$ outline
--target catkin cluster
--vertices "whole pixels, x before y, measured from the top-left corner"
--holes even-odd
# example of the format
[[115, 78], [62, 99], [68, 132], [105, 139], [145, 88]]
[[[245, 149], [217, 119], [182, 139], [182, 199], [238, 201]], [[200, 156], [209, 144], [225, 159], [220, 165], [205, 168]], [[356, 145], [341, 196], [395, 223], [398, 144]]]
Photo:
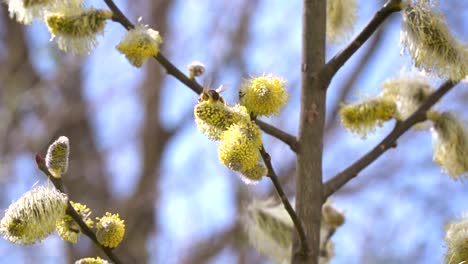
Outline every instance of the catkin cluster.
[[[47, 237], [55, 230], [62, 239], [71, 243], [77, 243], [79, 236], [82, 231], [81, 227], [69, 213], [71, 206], [83, 222], [89, 229], [95, 228], [96, 236], [98, 241], [102, 246], [112, 248], [116, 247], [123, 239], [125, 232], [125, 224], [118, 214], [112, 214], [108, 212], [101, 218], [96, 218], [96, 224], [91, 218], [91, 211], [86, 205], [69, 201], [67, 196], [49, 184], [46, 187], [38, 186], [27, 192], [20, 198], [9, 206], [0, 222], [0, 232], [7, 241], [18, 244], [27, 245], [36, 243], [41, 241]], [[50, 145], [48, 149], [45, 161], [45, 166], [48, 171], [47, 175], [55, 180], [59, 180], [67, 170], [70, 148], [69, 140], [66, 136], [61, 136]], [[76, 263], [110, 263], [105, 260], [98, 258], [86, 258], [77, 261]]]
[[[218, 151], [220, 161], [228, 168], [241, 174], [247, 183], [260, 181], [261, 177], [267, 174], [267, 169], [260, 161], [260, 155], [259, 151], [262, 147], [262, 134], [259, 128], [251, 118], [262, 115], [268, 116], [278, 114], [280, 110], [285, 104], [288, 97], [284, 87], [285, 80], [271, 76], [262, 76], [245, 81], [240, 90], [240, 104], [232, 106], [227, 104], [219, 93], [214, 90], [205, 90], [200, 96], [198, 102], [194, 108], [195, 121], [199, 130], [213, 140], [221, 140]], [[189, 67], [189, 70], [194, 67]]]
[[[9, 12], [11, 17], [15, 17], [18, 22], [30, 25], [35, 18], [45, 22], [51, 34], [51, 40], [55, 39], [59, 48], [66, 52], [70, 51], [79, 54], [86, 54], [91, 52], [98, 44], [97, 35], [103, 35], [107, 20], [112, 19], [113, 14], [110, 10], [100, 9], [96, 9], [92, 7], [85, 7], [83, 0], [7, 0]], [[141, 17], [137, 25], [133, 28], [129, 30], [120, 42], [116, 47], [119, 52], [123, 54], [132, 65], [136, 67], [141, 67], [148, 58], [155, 56], [159, 53], [159, 47], [162, 42], [162, 38], [158, 32], [141, 23]]]
[[350, 104], [343, 104], [339, 112], [341, 122], [345, 128], [356, 134], [364, 138], [378, 127], [382, 126], [384, 122], [394, 119], [398, 121], [404, 121], [413, 114], [435, 89], [429, 84], [427, 77], [419, 73], [408, 73], [385, 81], [382, 85], [381, 93], [377, 96], [369, 98]]

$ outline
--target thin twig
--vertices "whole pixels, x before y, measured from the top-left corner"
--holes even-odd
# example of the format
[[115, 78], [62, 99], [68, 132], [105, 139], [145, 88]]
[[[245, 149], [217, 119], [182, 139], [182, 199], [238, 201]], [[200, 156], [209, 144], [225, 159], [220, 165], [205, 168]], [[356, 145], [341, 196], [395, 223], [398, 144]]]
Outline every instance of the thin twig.
[[326, 80], [330, 81], [337, 72], [346, 62], [373, 34], [378, 28], [392, 13], [397, 12], [401, 10], [401, 0], [389, 0], [374, 16], [371, 20], [366, 26], [344, 49], [339, 52], [328, 62], [325, 65], [321, 72], [321, 76]]
[[260, 120], [255, 120], [256, 124], [266, 133], [278, 139], [286, 144], [295, 152], [299, 151], [298, 150], [299, 145], [297, 140], [296, 137], [295, 137], [288, 133], [267, 123]]
[[[202, 93], [203, 87], [193, 79], [190, 78], [181, 71], [175, 66], [160, 52], [153, 57], [164, 67], [167, 73], [175, 78], [181, 82], [193, 91], [198, 94]], [[297, 151], [297, 142], [294, 136], [287, 133], [264, 122], [259, 121], [262, 123], [259, 125], [261, 129], [272, 136], [277, 138], [290, 146], [293, 151]], [[116, 5], [113, 0], [104, 0], [104, 1], [113, 13], [112, 20], [122, 25], [125, 29], [129, 30], [135, 27], [130, 21]]]
[[[122, 262], [114, 253], [111, 248], [106, 247], [99, 243], [95, 234], [87, 225], [82, 219], [82, 218], [75, 210], [69, 201], [67, 206], [66, 213], [71, 216], [78, 225], [79, 225], [82, 232], [84, 234], [92, 240], [95, 245], [101, 249], [104, 253], [113, 263], [117, 264], [121, 264]], [[48, 178], [52, 182], [56, 189], [57, 189], [64, 193], [63, 183], [61, 178], [57, 178], [52, 175], [45, 164], [44, 160], [41, 156], [37, 154], [35, 158], [38, 167]]]
[[392, 131], [378, 144], [370, 151], [347, 168], [329, 180], [324, 185], [324, 197], [325, 199], [334, 193], [352, 179], [356, 177], [360, 171], [361, 171], [378, 158], [391, 147], [396, 147], [396, 143], [399, 137], [407, 131], [414, 125], [427, 119], [426, 112], [443, 96], [455, 86], [458, 82], [449, 80], [443, 83], [437, 91], [430, 95], [420, 107], [409, 117], [405, 121], [397, 123]]
[[296, 230], [299, 236], [301, 246], [300, 251], [301, 255], [306, 256], [308, 255], [309, 248], [304, 229], [300, 220], [290, 203], [283, 190], [276, 174], [272, 166], [271, 159], [270, 155], [266, 151], [263, 146], [260, 150], [261, 155], [268, 170], [268, 176], [271, 180], [285, 208], [292, 220]]

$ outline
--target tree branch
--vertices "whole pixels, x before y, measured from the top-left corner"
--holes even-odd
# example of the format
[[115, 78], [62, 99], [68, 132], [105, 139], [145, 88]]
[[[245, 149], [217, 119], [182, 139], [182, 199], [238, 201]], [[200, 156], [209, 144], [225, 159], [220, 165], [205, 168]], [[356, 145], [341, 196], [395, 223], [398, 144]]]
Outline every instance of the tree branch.
[[[68, 205], [66, 211], [67, 214], [71, 216], [74, 220], [80, 227], [82, 233], [89, 237], [97, 247], [101, 249], [108, 258], [116, 264], [121, 264], [122, 262], [114, 253], [111, 248], [106, 247], [99, 243], [95, 234], [87, 225], [82, 219], [81, 217], [75, 210], [68, 200]], [[65, 193], [63, 186], [63, 182], [62, 182], [61, 178], [55, 178], [49, 171], [45, 164], [44, 160], [40, 155], [36, 154], [35, 160], [38, 167], [48, 178], [52, 182], [56, 189], [57, 189], [63, 193]]]
[[286, 144], [295, 152], [297, 152], [299, 145], [296, 138], [292, 135], [286, 132], [282, 131], [282, 130], [271, 125], [260, 120], [255, 120], [255, 123], [266, 133], [278, 139]]
[[399, 137], [407, 131], [415, 124], [427, 120], [426, 112], [443, 96], [455, 86], [458, 82], [449, 80], [443, 83], [438, 90], [428, 97], [424, 103], [409, 117], [405, 121], [396, 123], [394, 129], [378, 144], [370, 151], [354, 163], [328, 181], [324, 185], [324, 197], [325, 199], [334, 193], [352, 179], [356, 177], [360, 171], [361, 171], [374, 161], [390, 148], [396, 146], [397, 140]]
[[261, 155], [268, 170], [268, 174], [267, 175], [271, 180], [284, 206], [286, 210], [290, 216], [294, 224], [296, 230], [299, 236], [300, 242], [300, 252], [303, 256], [307, 256], [309, 249], [308, 244], [304, 230], [300, 220], [297, 215], [290, 203], [283, 190], [276, 174], [274, 170], [272, 165], [270, 156], [263, 147], [260, 150]]
[[[203, 87], [193, 79], [191, 79], [176, 67], [159, 51], [158, 54], [154, 57], [165, 69], [167, 73], [175, 78], [181, 82], [193, 91], [198, 94], [202, 93]], [[260, 123], [257, 123], [261, 129], [272, 136], [277, 138], [290, 146], [293, 151], [297, 152], [297, 142], [295, 137], [268, 124], [264, 122], [260, 121]], [[122, 12], [116, 5], [113, 0], [104, 0], [104, 1], [113, 13], [112, 20], [122, 25], [125, 29], [129, 30], [135, 27], [130, 21]]]
[[321, 76], [327, 80], [331, 80], [337, 72], [348, 60], [372, 35], [378, 28], [392, 13], [397, 12], [401, 10], [401, 0], [389, 0], [374, 16], [364, 29], [359, 33], [357, 37], [350, 42], [347, 46], [333, 57], [330, 61], [326, 63], [321, 72]]

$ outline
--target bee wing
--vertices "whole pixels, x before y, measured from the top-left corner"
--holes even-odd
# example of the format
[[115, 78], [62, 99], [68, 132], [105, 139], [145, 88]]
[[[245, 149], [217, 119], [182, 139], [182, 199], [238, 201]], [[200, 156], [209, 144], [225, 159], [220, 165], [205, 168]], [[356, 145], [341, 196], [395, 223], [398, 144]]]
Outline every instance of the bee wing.
[[231, 87], [228, 85], [221, 85], [216, 89], [215, 90], [216, 92], [221, 93], [225, 91]]

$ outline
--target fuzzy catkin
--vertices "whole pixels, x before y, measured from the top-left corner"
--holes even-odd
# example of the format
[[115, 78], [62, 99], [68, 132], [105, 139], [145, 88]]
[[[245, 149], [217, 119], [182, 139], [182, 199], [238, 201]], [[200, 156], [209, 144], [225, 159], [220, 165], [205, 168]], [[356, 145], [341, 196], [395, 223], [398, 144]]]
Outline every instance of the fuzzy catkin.
[[26, 245], [35, 243], [41, 241], [52, 233], [55, 228], [56, 221], [64, 215], [68, 202], [66, 195], [52, 187], [37, 186], [23, 195], [20, 199], [10, 205], [0, 223], [0, 232], [6, 240], [13, 243]]

